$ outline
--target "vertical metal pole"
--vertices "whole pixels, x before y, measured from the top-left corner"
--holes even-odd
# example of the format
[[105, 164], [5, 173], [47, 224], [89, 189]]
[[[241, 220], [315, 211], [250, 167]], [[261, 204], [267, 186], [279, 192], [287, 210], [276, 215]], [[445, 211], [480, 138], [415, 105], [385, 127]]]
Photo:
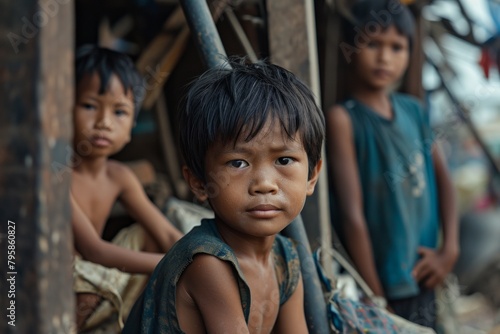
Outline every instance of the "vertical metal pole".
[[309, 333], [320, 334], [326, 334], [330, 333], [328, 322], [325, 299], [321, 285], [312, 255], [302, 217], [299, 215], [290, 225], [286, 227], [282, 234], [290, 238], [296, 242], [301, 264], [301, 270], [304, 288], [304, 306], [306, 319], [308, 327]]
[[181, 0], [180, 3], [182, 7], [193, 36], [196, 38], [196, 44], [203, 60], [208, 68], [219, 66], [227, 66], [224, 60], [226, 53], [207, 4], [206, 0]]

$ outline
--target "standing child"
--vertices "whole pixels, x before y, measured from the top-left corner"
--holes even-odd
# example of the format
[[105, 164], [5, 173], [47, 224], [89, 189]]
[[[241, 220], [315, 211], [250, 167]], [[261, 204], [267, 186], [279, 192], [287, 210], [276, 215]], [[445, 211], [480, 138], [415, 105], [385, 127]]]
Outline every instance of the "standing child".
[[321, 148], [324, 136], [324, 118], [308, 88], [291, 73], [279, 67], [262, 62], [247, 65], [242, 61], [229, 61], [231, 69], [219, 68], [209, 70], [194, 83], [187, 96], [185, 108], [182, 112], [180, 129], [181, 147], [186, 163], [183, 174], [191, 189], [199, 200], [208, 201], [215, 214], [215, 219], [203, 221], [176, 244], [155, 270], [145, 291], [132, 310], [123, 333], [307, 333], [303, 304], [303, 290], [298, 255], [292, 241], [278, 234], [301, 212], [307, 195], [312, 195], [321, 167]]
[[[452, 269], [459, 253], [456, 210], [453, 187], [444, 162], [434, 142], [430, 128], [420, 104], [413, 98], [406, 95], [390, 92], [402, 77], [407, 68], [414, 31], [414, 21], [408, 9], [394, 0], [361, 1], [352, 8], [355, 23], [346, 28], [346, 44], [341, 44], [349, 64], [352, 82], [349, 98], [339, 105], [334, 106], [327, 114], [327, 135], [335, 213], [333, 219], [340, 237], [361, 274], [375, 294], [388, 300], [389, 309], [410, 320], [429, 327], [435, 327], [436, 311], [434, 288], [441, 283]], [[437, 248], [440, 222], [443, 234], [441, 246]]]
[[[71, 189], [72, 222], [75, 252], [74, 288], [77, 301], [77, 324], [79, 329], [85, 330], [102, 323], [111, 313], [118, 314], [118, 323], [122, 321], [145, 283], [145, 275], [141, 281], [140, 277], [129, 273], [150, 274], [163, 256], [182, 235], [148, 199], [141, 185], [129, 168], [119, 162], [108, 159], [110, 155], [118, 152], [129, 140], [144, 90], [142, 81], [132, 62], [127, 56], [114, 51], [93, 46], [83, 46], [76, 53], [76, 99], [73, 112], [75, 153]], [[130, 215], [142, 224], [123, 229], [111, 243], [100, 238], [115, 200], [120, 200]]]

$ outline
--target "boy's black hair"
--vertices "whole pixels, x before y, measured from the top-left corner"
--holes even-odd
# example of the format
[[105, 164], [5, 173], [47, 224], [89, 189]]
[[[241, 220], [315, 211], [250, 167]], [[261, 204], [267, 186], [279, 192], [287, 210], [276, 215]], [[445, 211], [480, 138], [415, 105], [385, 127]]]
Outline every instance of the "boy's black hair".
[[345, 41], [350, 44], [359, 48], [360, 46], [356, 45], [356, 36], [363, 34], [369, 38], [371, 34], [376, 33], [376, 30], [383, 31], [391, 26], [395, 26], [399, 33], [408, 38], [410, 50], [412, 49], [415, 32], [415, 21], [413, 16], [408, 7], [403, 4], [398, 0], [357, 0], [350, 9], [352, 16], [350, 19], [345, 19], [343, 27]]
[[143, 80], [141, 76], [138, 72], [132, 60], [125, 54], [112, 50], [94, 45], [87, 44], [82, 46], [77, 49], [75, 57], [76, 67], [75, 72], [76, 86], [87, 75], [91, 75], [96, 72], [100, 79], [100, 87], [99, 94], [103, 94], [107, 90], [110, 78], [114, 74], [119, 78], [126, 92], [131, 91], [133, 96], [134, 104], [134, 118], [137, 117], [145, 92]]
[[291, 138], [299, 131], [304, 148], [308, 156], [309, 176], [321, 157], [322, 144], [325, 134], [325, 123], [323, 114], [317, 105], [311, 90], [292, 73], [278, 66], [262, 61], [252, 64], [247, 64], [244, 58], [233, 58], [227, 60], [228, 67], [221, 67], [210, 69], [200, 76], [191, 86], [184, 100], [184, 104], [180, 116], [180, 147], [187, 166], [200, 180], [206, 181], [204, 164], [207, 150], [217, 141], [224, 143], [235, 142], [244, 135], [244, 141], [250, 141], [260, 132], [268, 119], [279, 122], [286, 135]]

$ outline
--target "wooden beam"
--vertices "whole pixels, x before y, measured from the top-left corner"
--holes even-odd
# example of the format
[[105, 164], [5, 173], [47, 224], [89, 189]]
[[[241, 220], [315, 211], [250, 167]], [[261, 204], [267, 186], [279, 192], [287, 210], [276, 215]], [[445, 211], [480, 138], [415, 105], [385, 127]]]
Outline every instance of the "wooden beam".
[[267, 1], [268, 16], [270, 57], [272, 62], [278, 64], [294, 73], [310, 87], [319, 100], [319, 86], [315, 23], [311, 1], [303, 0], [293, 0], [289, 1]]
[[243, 28], [231, 7], [225, 7], [225, 14], [239, 41], [245, 51], [246, 55], [251, 62], [257, 62], [258, 58]]
[[[153, 83], [146, 82], [146, 95], [143, 104], [143, 108], [148, 109], [152, 108], [162, 91], [164, 85], [183, 54], [187, 45], [190, 34], [191, 33], [180, 5], [167, 20], [164, 25], [164, 31], [154, 38], [139, 58], [136, 65], [141, 73], [145, 74], [147, 81], [153, 81]], [[210, 12], [215, 23], [222, 14], [227, 4], [227, 0], [215, 0], [211, 1]], [[174, 38], [172, 32], [178, 31]]]
[[2, 88], [0, 92], [0, 252], [1, 263], [0, 306], [1, 311], [0, 333], [73, 333], [75, 308], [72, 287], [72, 238], [70, 220], [69, 192], [71, 169], [71, 152], [73, 88], [73, 0], [0, 0], [0, 84]]
[[176, 197], [181, 198], [188, 198], [190, 190], [182, 175], [182, 171], [178, 160], [177, 151], [174, 142], [171, 123], [169, 117], [165, 94], [161, 94], [156, 101], [155, 110], [156, 118], [159, 130], [158, 129], [162, 153], [169, 179], [174, 190]]
[[331, 9], [331, 7], [324, 6], [321, 9], [322, 14], [321, 18], [322, 20], [320, 25], [323, 29], [319, 43], [322, 54], [320, 53], [322, 81], [323, 95], [322, 106], [325, 113], [338, 101], [338, 90], [345, 85], [345, 81], [339, 80], [342, 76], [346, 66], [338, 66], [343, 61], [339, 46], [341, 41], [341, 17], [339, 13], [340, 8], [337, 6], [338, 10]]
[[183, 54], [188, 42], [189, 34], [189, 29], [186, 23], [180, 32], [176, 37], [172, 46], [161, 59], [158, 67], [158, 71], [154, 71], [151, 76], [153, 80], [153, 84], [146, 83], [146, 96], [143, 103], [143, 108], [150, 109], [152, 107], [162, 92], [164, 84], [168, 79], [171, 73], [177, 64], [180, 58]]
[[172, 41], [174, 38], [174, 34], [182, 29], [186, 24], [185, 18], [181, 7], [179, 5], [167, 19], [158, 35], [152, 40], [141, 54], [135, 65], [142, 74], [146, 74], [148, 66], [151, 67], [159, 63], [162, 57], [171, 47]]

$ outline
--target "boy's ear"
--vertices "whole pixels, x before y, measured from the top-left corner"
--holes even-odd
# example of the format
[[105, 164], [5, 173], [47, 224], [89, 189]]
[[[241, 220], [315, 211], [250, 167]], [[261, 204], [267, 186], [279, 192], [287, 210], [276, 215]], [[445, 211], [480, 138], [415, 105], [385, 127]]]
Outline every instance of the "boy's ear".
[[322, 165], [322, 160], [320, 159], [312, 171], [310, 177], [308, 181], [306, 193], [308, 197], [309, 196], [313, 194], [315, 187], [319, 177]]
[[184, 165], [182, 168], [183, 176], [192, 192], [193, 192], [199, 201], [202, 202], [206, 201], [208, 197], [205, 190], [204, 184], [188, 167]]

